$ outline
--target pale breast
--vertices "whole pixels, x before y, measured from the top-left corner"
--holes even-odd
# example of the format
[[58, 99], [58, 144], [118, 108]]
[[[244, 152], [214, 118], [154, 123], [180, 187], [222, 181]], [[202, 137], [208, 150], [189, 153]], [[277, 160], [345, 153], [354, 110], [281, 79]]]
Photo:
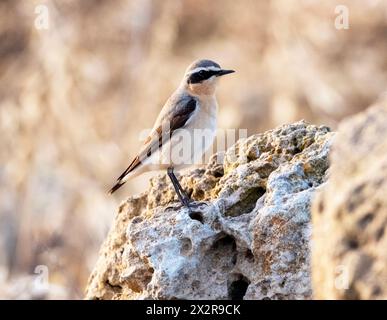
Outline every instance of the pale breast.
[[161, 161], [164, 163], [168, 163], [176, 169], [180, 169], [192, 165], [204, 164], [205, 162], [203, 155], [212, 145], [216, 135], [217, 123], [217, 103], [215, 97], [204, 99], [198, 99], [197, 107], [192, 116], [187, 122], [183, 129], [176, 130], [171, 140], [166, 144], [161, 153]]
[[192, 164], [202, 164], [204, 160], [202, 156], [212, 145], [214, 141], [216, 135], [217, 125], [217, 103], [215, 97], [211, 97], [206, 99], [200, 99], [198, 103], [198, 108], [191, 120], [186, 126], [186, 130], [190, 132], [191, 138], [191, 148], [192, 152], [191, 156], [186, 160]]

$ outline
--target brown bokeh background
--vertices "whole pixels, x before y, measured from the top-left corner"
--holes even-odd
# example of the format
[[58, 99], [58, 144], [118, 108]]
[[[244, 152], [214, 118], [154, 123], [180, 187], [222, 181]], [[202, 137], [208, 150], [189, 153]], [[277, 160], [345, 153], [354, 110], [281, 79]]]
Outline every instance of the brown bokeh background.
[[[0, 1], [0, 298], [82, 298], [85, 284], [97, 257], [99, 247], [107, 232], [119, 202], [129, 195], [143, 190], [147, 186], [149, 175], [137, 178], [113, 198], [105, 193], [140, 145], [138, 132], [151, 126], [163, 103], [178, 84], [188, 64], [199, 57], [213, 59], [225, 67], [237, 70], [236, 74], [222, 80], [218, 90], [220, 128], [247, 128], [249, 134], [265, 130], [280, 124], [302, 119], [319, 124], [327, 124], [334, 128], [339, 120], [368, 106], [384, 92], [387, 82], [387, 2], [382, 0], [315, 0], [273, 0], [269, 1], [195, 0], [121, 0], [109, 1], [95, 0], [19, 1]], [[36, 269], [40, 264], [48, 267], [50, 284], [48, 292], [35, 291]], [[49, 30], [38, 30], [35, 26], [35, 7], [40, 4], [48, 5], [49, 13]], [[349, 30], [335, 29], [335, 7], [343, 4], [349, 8]]]

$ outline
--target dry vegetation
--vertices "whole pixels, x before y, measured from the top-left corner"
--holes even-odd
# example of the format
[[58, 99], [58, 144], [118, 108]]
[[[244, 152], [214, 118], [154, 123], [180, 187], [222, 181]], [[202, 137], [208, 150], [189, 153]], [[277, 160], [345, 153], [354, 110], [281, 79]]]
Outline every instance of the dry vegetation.
[[[248, 128], [250, 134], [283, 123], [304, 119], [314, 123], [323, 123], [335, 127], [338, 120], [367, 106], [387, 88], [387, 1], [340, 0], [314, 1], [309, 0], [235, 1], [229, 0], [105, 1], [99, 0], [17, 1], [9, 0], [0, 2], [0, 293], [0, 297], [37, 297], [27, 285], [36, 265], [47, 265], [52, 286], [51, 294], [42, 297], [81, 298], [86, 281], [97, 255], [99, 246], [109, 227], [118, 202], [124, 195], [141, 190], [147, 185], [146, 177], [137, 179], [115, 198], [106, 195], [106, 191], [125, 165], [139, 143], [137, 132], [151, 126], [155, 115], [178, 82], [188, 64], [196, 58], [210, 58], [239, 72], [220, 85], [218, 96], [220, 106], [220, 127], [225, 128]], [[35, 5], [46, 2], [50, 11], [50, 30], [35, 30]], [[335, 9], [337, 4], [347, 4], [350, 14], [350, 27], [347, 31], [334, 29]]]

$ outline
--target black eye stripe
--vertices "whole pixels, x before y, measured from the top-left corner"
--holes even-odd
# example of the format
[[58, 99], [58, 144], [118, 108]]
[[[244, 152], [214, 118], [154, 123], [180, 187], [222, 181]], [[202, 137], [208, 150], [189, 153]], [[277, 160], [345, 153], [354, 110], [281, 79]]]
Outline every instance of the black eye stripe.
[[202, 81], [206, 80], [215, 75], [219, 72], [218, 71], [210, 70], [201, 70], [190, 75], [188, 79], [188, 83], [198, 83]]

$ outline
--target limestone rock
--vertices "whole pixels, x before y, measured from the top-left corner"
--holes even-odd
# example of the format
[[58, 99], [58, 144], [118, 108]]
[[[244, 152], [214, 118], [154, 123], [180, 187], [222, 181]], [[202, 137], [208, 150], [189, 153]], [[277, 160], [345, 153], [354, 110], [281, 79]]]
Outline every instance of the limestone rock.
[[387, 299], [387, 237], [386, 233], [387, 215], [387, 100], [366, 111], [346, 121], [340, 125], [332, 150], [330, 177], [328, 183], [317, 196], [313, 206], [313, 224], [314, 228], [313, 245], [313, 285], [316, 298], [327, 299]]
[[91, 299], [293, 299], [311, 298], [310, 261], [309, 241], [311, 232], [310, 217], [311, 199], [316, 190], [325, 180], [328, 163], [328, 154], [332, 136], [328, 128], [309, 125], [301, 121], [238, 141], [222, 158], [214, 155], [207, 167], [194, 169], [180, 176], [181, 183], [195, 201], [196, 206], [192, 213], [179, 206], [171, 185], [165, 175], [153, 178], [148, 192], [138, 196], [131, 197], [122, 204], [109, 234], [101, 250], [98, 262], [89, 280], [86, 296]]

